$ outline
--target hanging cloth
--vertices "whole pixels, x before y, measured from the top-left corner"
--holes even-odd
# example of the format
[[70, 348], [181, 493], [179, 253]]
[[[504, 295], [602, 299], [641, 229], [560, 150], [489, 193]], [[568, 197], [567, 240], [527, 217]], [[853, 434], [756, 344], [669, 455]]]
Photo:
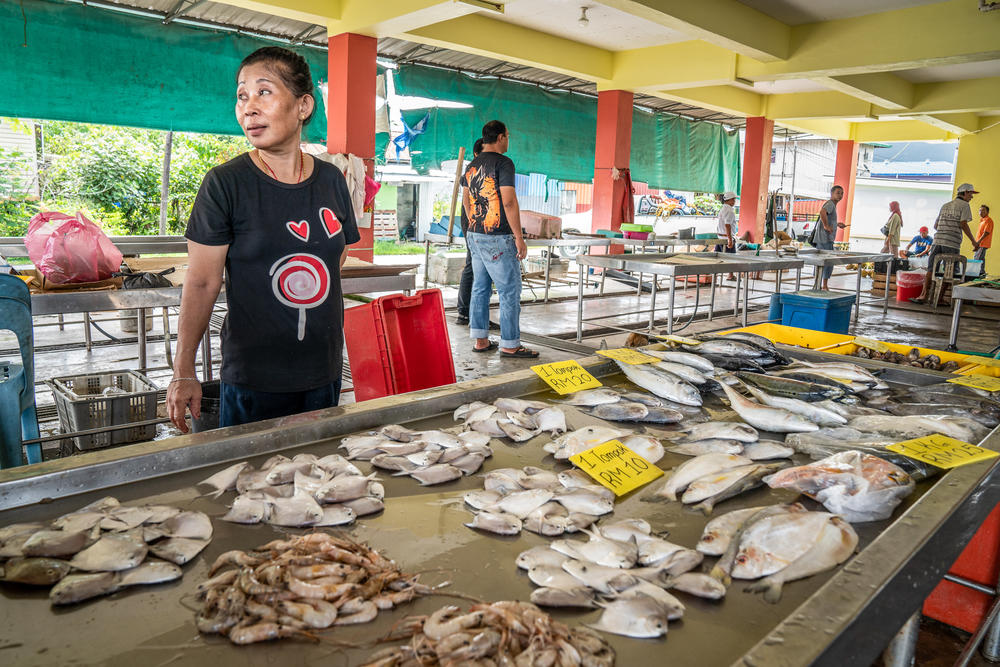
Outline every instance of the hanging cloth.
[[631, 180], [629, 168], [612, 168], [612, 180], [624, 180], [624, 186], [620, 201], [615, 204], [620, 207], [621, 217], [621, 222], [625, 224], [630, 224], [634, 222], [634, 188]]
[[342, 171], [345, 177], [351, 198], [352, 206], [358, 227], [365, 228], [371, 227], [371, 216], [364, 212], [366, 195], [366, 186], [365, 179], [367, 174], [364, 160], [352, 154], [328, 154], [328, 161]]

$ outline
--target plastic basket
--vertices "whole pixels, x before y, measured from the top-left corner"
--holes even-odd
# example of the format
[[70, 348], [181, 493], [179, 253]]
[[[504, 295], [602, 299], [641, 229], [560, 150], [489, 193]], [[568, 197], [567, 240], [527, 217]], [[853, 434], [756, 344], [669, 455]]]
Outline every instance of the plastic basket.
[[[65, 432], [86, 430], [108, 426], [115, 426], [156, 419], [157, 387], [139, 372], [125, 371], [54, 378], [46, 382], [52, 390], [61, 428]], [[155, 434], [155, 425], [146, 425], [94, 434], [74, 437], [76, 448], [83, 451], [152, 439]], [[105, 390], [114, 387], [127, 393], [104, 395]]]

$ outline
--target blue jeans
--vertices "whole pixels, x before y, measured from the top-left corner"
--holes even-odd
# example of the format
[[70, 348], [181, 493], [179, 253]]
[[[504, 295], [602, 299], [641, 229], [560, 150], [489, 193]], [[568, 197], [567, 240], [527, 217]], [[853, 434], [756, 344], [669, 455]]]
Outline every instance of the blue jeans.
[[[828, 240], [830, 241], [818, 242], [814, 245], [817, 249], [826, 250], [834, 250], [834, 240]], [[823, 268], [822, 276], [824, 281], [828, 281], [832, 274], [833, 269], [832, 265]]]
[[495, 284], [499, 297], [501, 335], [500, 348], [519, 348], [520, 342], [519, 317], [520, 313], [521, 283], [520, 263], [513, 235], [489, 235], [470, 232], [465, 239], [472, 256], [474, 277], [469, 313], [470, 321], [470, 338], [475, 339], [488, 338], [491, 283]]
[[333, 383], [316, 389], [300, 392], [271, 392], [257, 391], [226, 383], [220, 383], [220, 398], [221, 402], [219, 423], [220, 427], [232, 426], [291, 415], [336, 406], [339, 402], [342, 380], [338, 379]]

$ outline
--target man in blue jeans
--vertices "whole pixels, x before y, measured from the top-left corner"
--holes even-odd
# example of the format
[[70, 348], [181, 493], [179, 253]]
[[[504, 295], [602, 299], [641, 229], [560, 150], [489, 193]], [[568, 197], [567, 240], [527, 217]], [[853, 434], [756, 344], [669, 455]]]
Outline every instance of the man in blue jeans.
[[491, 282], [496, 285], [499, 298], [501, 335], [499, 356], [513, 358], [536, 358], [540, 353], [521, 346], [519, 324], [521, 289], [520, 260], [527, 256], [527, 248], [523, 238], [515, 189], [515, 170], [513, 162], [503, 154], [509, 149], [509, 133], [502, 121], [492, 120], [482, 128], [483, 151], [468, 165], [461, 181], [463, 188], [463, 209], [468, 219], [466, 242], [472, 257], [474, 277], [469, 313], [471, 338], [475, 340], [473, 351], [484, 353], [499, 346], [488, 338]]

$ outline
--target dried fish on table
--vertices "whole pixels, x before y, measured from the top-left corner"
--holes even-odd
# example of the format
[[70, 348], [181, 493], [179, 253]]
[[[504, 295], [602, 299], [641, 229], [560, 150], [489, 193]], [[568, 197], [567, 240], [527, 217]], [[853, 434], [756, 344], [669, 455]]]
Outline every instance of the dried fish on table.
[[198, 587], [202, 605], [196, 616], [196, 626], [201, 633], [226, 635], [232, 643], [245, 644], [282, 638], [316, 639], [315, 630], [337, 626], [371, 622], [381, 610], [387, 610], [432, 591], [417, 581], [418, 576], [403, 573], [397, 565], [372, 548], [348, 538], [320, 532], [300, 536], [275, 540], [250, 552], [227, 552], [218, 558], [211, 571], [234, 567]]
[[416, 664], [427, 666], [469, 664], [514, 664], [519, 665], [556, 664], [556, 660], [564, 656], [560, 664], [580, 664], [596, 667], [610, 667], [615, 661], [614, 651], [603, 638], [584, 628], [572, 628], [553, 619], [533, 604], [515, 601], [474, 604], [467, 612], [453, 606], [442, 607], [428, 616], [408, 617], [400, 622], [387, 641], [410, 640], [403, 644], [375, 652], [363, 667], [385, 667], [389, 665]]

